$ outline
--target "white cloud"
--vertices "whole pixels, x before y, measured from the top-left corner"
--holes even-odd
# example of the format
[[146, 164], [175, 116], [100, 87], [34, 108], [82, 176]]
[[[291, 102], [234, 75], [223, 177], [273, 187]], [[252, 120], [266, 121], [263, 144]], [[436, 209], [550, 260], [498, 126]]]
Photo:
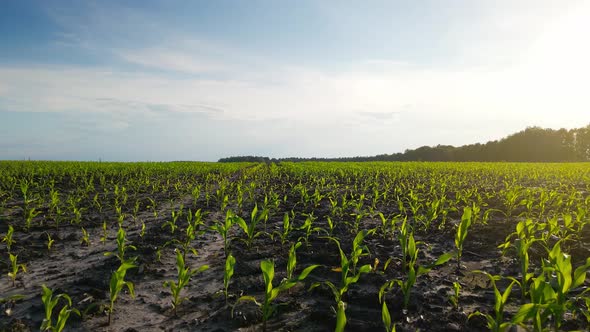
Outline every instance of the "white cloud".
[[197, 57], [187, 53], [172, 51], [164, 49], [141, 49], [143, 50], [129, 51], [119, 53], [120, 57], [129, 62], [152, 68], [196, 74], [227, 71], [231, 69], [225, 64], [205, 59], [201, 59]]
[[[578, 88], [564, 89], [564, 82], [547, 81], [540, 85], [528, 75], [535, 70], [542, 70], [539, 66], [529, 65], [492, 71], [487, 68], [466, 68], [461, 70], [424, 68], [403, 64], [388, 64], [377, 72], [374, 60], [351, 65], [347, 71], [329, 72], [303, 67], [270, 67], [250, 80], [248, 72], [235, 73], [236, 79], [224, 80], [189, 78], [180, 79], [157, 73], [138, 73], [70, 67], [0, 68], [0, 85], [5, 85], [0, 100], [16, 111], [124, 113], [135, 113], [150, 116], [162, 116], [168, 112], [185, 112], [204, 113], [217, 118], [244, 120], [284, 118], [296, 118], [305, 123], [331, 124], [335, 118], [358, 120], [358, 112], [370, 114], [375, 118], [386, 117], [393, 112], [435, 114], [448, 114], [448, 122], [452, 123], [456, 117], [469, 117], [476, 119], [482, 114], [492, 113], [499, 117], [507, 117], [521, 123], [537, 114], [536, 119], [546, 122], [552, 120], [558, 126], [575, 126], [574, 118], [581, 115], [574, 110], [590, 106], [585, 92]], [[556, 117], [552, 109], [558, 100], [575, 109], [561, 111], [561, 118]], [[559, 92], [556, 96], [546, 93], [551, 91]]]

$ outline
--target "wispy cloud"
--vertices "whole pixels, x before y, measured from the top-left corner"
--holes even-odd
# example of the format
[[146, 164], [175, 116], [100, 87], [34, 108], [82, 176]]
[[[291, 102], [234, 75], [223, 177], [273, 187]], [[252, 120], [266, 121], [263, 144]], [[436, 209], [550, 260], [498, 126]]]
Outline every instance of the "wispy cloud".
[[[173, 78], [164, 73], [142, 72], [129, 72], [68, 66], [58, 67], [0, 67], [0, 85], [6, 86], [0, 93], [0, 103], [14, 111], [33, 111], [78, 113], [89, 112], [118, 114], [129, 113], [157, 116], [172, 112], [195, 112], [226, 119], [251, 119], [298, 118], [308, 123], [331, 123], [334, 117], [355, 118], [360, 109], [372, 118], [389, 118], [409, 104], [414, 106], [408, 112], [427, 110], [432, 113], [450, 111], [477, 119], [478, 114], [493, 113], [500, 117], [508, 116], [514, 119], [524, 109], [535, 109], [542, 114], [549, 96], [538, 98], [539, 86], [533, 85], [526, 73], [531, 69], [515, 68], [499, 72], [466, 68], [461, 70], [427, 69], [414, 66], [393, 66], [379, 72], [361, 63], [350, 66], [350, 70], [336, 72], [324, 71], [309, 67], [269, 67], [264, 70], [265, 75], [250, 79], [248, 71], [235, 73], [237, 79], [223, 80], [200, 78]], [[559, 99], [568, 98], [584, 105], [590, 102], [578, 91], [564, 91], [558, 82], [546, 82], [560, 92]], [[524, 123], [528, 113], [521, 116]], [[277, 84], [267, 84], [270, 80]]]
[[356, 113], [362, 116], [370, 118], [377, 121], [381, 120], [391, 120], [395, 118], [395, 117], [399, 115], [399, 112], [374, 112], [360, 111]]
[[196, 56], [186, 53], [168, 50], [169, 49], [144, 49], [142, 50], [120, 52], [119, 56], [126, 61], [146, 67], [178, 72], [183, 73], [200, 74], [205, 73], [226, 72], [231, 69], [226, 64], [220, 63], [205, 59], [200, 59]]

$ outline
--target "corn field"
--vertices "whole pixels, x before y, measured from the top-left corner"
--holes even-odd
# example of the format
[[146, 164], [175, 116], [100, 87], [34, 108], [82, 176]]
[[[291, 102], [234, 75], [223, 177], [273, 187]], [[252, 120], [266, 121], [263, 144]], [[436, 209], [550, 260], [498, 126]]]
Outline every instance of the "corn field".
[[19, 331], [333, 331], [507, 331], [516, 327], [526, 331], [555, 331], [588, 330], [590, 325], [590, 297], [586, 275], [590, 265], [590, 165], [583, 164], [369, 162], [365, 163], [198, 163], [194, 162], [144, 163], [0, 161], [0, 331]]

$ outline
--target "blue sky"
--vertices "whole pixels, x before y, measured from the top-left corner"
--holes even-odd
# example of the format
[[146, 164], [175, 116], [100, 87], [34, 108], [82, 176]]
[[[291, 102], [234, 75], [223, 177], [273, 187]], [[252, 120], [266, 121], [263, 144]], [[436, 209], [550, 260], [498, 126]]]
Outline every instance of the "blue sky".
[[586, 88], [590, 82], [590, 47], [586, 40], [590, 25], [590, 4], [585, 1], [249, 1], [58, 1], [4, 0], [0, 14], [0, 159], [132, 160], [212, 160], [231, 155], [264, 155], [273, 157], [350, 156], [398, 152], [423, 145], [450, 144], [459, 145], [496, 139], [533, 125], [556, 128], [586, 126], [590, 121], [590, 99]]

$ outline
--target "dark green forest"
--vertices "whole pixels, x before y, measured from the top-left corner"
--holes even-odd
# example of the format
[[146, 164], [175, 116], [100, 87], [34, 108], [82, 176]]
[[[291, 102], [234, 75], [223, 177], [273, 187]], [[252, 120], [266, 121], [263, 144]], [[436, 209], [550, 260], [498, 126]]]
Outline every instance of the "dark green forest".
[[517, 162], [579, 162], [590, 161], [590, 125], [585, 127], [567, 130], [562, 128], [557, 130], [537, 127], [529, 127], [524, 130], [508, 136], [499, 140], [490, 141], [484, 144], [478, 143], [456, 147], [448, 145], [424, 146], [414, 149], [408, 149], [401, 153], [385, 154], [374, 156], [367, 156], [332, 158], [273, 158], [254, 156], [240, 156], [221, 158], [218, 162], [272, 162], [289, 161], [293, 162], [310, 161], [460, 161]]

